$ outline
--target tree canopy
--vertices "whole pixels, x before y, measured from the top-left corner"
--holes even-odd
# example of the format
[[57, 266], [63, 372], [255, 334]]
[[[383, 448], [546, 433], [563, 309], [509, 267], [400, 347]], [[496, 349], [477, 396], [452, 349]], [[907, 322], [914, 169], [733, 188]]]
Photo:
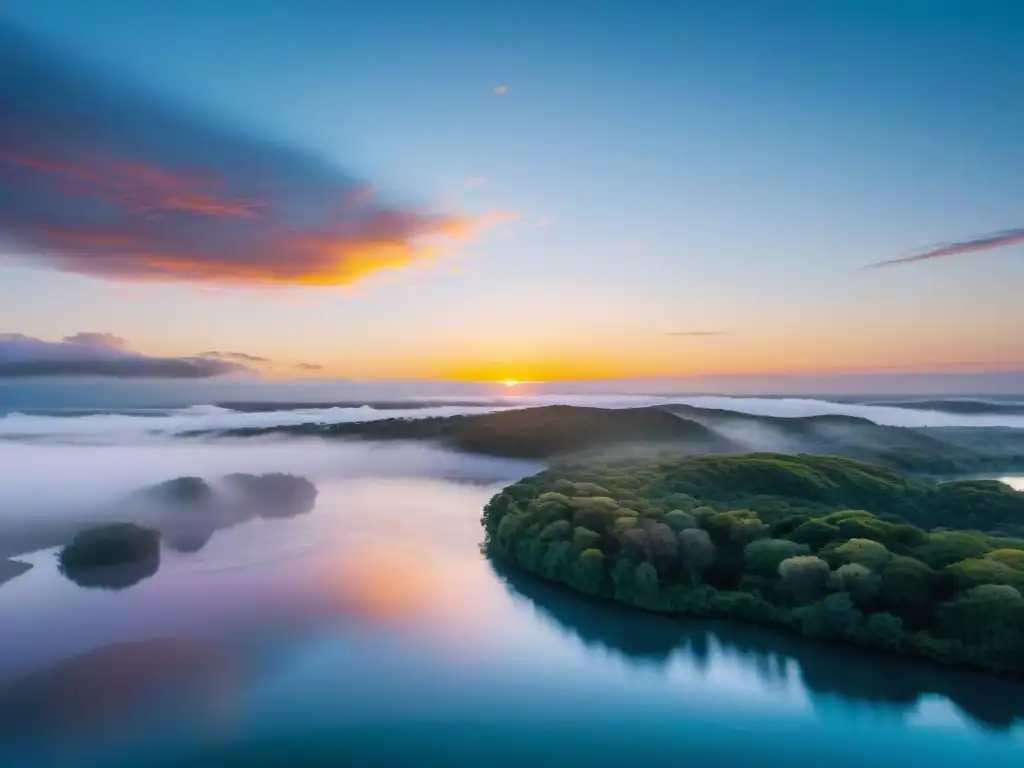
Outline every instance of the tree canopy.
[[832, 456], [749, 454], [707, 456], [628, 464], [587, 462], [550, 469], [512, 485], [489, 501], [483, 516], [489, 550], [496, 556], [579, 590], [656, 611], [733, 617], [784, 626], [807, 635], [837, 639], [929, 657], [934, 660], [1024, 675], [1024, 543], [1010, 536], [1024, 534], [1024, 494], [994, 481], [964, 481], [936, 484], [861, 462]]

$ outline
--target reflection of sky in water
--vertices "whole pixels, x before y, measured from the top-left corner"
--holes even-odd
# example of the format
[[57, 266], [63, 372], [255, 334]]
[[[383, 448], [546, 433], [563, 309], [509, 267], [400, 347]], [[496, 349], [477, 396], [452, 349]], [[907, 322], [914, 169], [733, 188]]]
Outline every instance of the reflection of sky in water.
[[1024, 688], [825, 646], [741, 625], [709, 625], [618, 610], [499, 568], [500, 579], [478, 552], [480, 508], [495, 489], [434, 480], [350, 478], [323, 483], [316, 511], [284, 521], [257, 521], [219, 532], [203, 550], [189, 556], [166, 551], [159, 574], [121, 593], [80, 589], [56, 575], [50, 552], [33, 555], [34, 569], [0, 588], [4, 649], [0, 656], [0, 686], [33, 670], [37, 677], [0, 693], [0, 730], [4, 729], [4, 702], [18, 715], [23, 745], [39, 744], [64, 761], [101, 748], [129, 759], [273, 740], [294, 755], [318, 733], [343, 741], [351, 761], [389, 749], [396, 761], [423, 759], [423, 750], [446, 747], [455, 763], [486, 749], [490, 765], [545, 758], [619, 765], [657, 748], [706, 762], [770, 765], [827, 754], [830, 765], [907, 764], [962, 765], [969, 760], [1008, 766], [1024, 747], [1020, 731], [993, 733], [950, 701], [951, 694], [991, 721], [1023, 714]]

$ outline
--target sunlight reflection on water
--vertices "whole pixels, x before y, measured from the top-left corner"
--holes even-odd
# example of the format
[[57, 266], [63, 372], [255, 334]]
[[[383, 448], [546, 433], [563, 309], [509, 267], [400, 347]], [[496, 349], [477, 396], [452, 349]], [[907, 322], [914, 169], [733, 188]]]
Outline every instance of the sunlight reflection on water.
[[625, 764], [640, 744], [685, 751], [701, 764], [775, 765], [830, 750], [833, 766], [908, 764], [926, 755], [931, 765], [962, 765], [969, 759], [1010, 766], [1023, 746], [1024, 688], [982, 676], [960, 674], [819, 644], [757, 628], [654, 617], [586, 599], [485, 560], [479, 553], [481, 507], [500, 485], [471, 485], [432, 478], [348, 478], [322, 481], [316, 510], [287, 520], [256, 521], [221, 531], [196, 554], [165, 553], [158, 574], [122, 592], [81, 589], [57, 575], [51, 552], [33, 555], [34, 569], [0, 588], [4, 651], [0, 656], [0, 764], [73, 764], [86, 755], [105, 764], [139, 765], [160, 754], [190, 765], [197, 755], [228, 754], [251, 765], [267, 744], [287, 748], [296, 764], [314, 732], [329, 733], [335, 762], [401, 764], [432, 748], [449, 750], [447, 764], [477, 764], [482, 748], [501, 766], [550, 758], [599, 765]]

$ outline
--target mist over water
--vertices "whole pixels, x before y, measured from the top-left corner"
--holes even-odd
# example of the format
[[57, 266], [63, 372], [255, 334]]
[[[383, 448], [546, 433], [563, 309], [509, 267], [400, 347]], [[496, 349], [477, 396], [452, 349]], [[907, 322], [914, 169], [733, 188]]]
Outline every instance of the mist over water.
[[[0, 421], [0, 544], [38, 525], [87, 524], [134, 490], [190, 474], [213, 481], [230, 473], [293, 473], [317, 484], [316, 507], [286, 519], [252, 519], [221, 530], [191, 553], [163, 547], [156, 572], [121, 590], [82, 588], [58, 573], [53, 548], [17, 555], [30, 569], [0, 584], [0, 765], [250, 765], [277, 755], [294, 763], [329, 758], [335, 764], [404, 765], [433, 756], [446, 765], [476, 765], [484, 753], [492, 765], [515, 766], [549, 760], [598, 766], [628, 764], [642, 743], [700, 764], [775, 765], [828, 752], [833, 766], [908, 765], [926, 756], [930, 765], [1016, 765], [1024, 747], [1024, 686], [838, 649], [754, 628], [653, 617], [601, 604], [489, 563], [479, 551], [481, 509], [494, 492], [544, 465], [461, 454], [427, 444], [265, 437], [182, 436], [207, 429], [487, 412], [496, 408], [560, 403], [614, 408], [675, 403], [755, 414], [791, 416], [837, 413], [908, 425], [1015, 425], [1016, 414], [951, 412], [808, 399], [547, 395], [444, 405], [409, 400], [406, 407], [274, 408], [244, 411], [213, 405], [153, 405], [141, 413], [7, 413]], [[741, 436], [769, 447], [779, 436], [766, 426]], [[148, 509], [121, 506], [120, 517], [145, 519]]]
[[[181, 476], [195, 476], [210, 480], [233, 473], [291, 473], [317, 482], [356, 477], [423, 477], [469, 479], [484, 483], [538, 472], [539, 464], [457, 454], [422, 444], [383, 444], [270, 437], [255, 440], [154, 438], [128, 443], [81, 444], [72, 442], [17, 442], [0, 440], [0, 463], [5, 475], [0, 487], [0, 539], [13, 536], [21, 530], [59, 522], [83, 522], [133, 491]], [[138, 507], [119, 511], [119, 519], [144, 520], [148, 510]]]
[[[460, 404], [437, 405], [439, 397], [390, 400], [387, 407], [348, 404], [330, 407], [304, 407], [301, 401], [282, 409], [268, 405], [266, 410], [237, 410], [214, 404], [204, 404], [175, 408], [150, 407], [143, 412], [88, 412], [81, 414], [66, 408], [49, 412], [8, 410], [0, 419], [0, 438], [40, 438], [101, 441], [116, 441], [150, 435], [169, 435], [248, 428], [267, 428], [305, 424], [335, 424], [397, 418], [407, 419], [481, 414], [497, 410], [553, 405], [567, 405], [617, 409], [673, 405], [767, 417], [786, 418], [834, 415], [865, 419], [879, 425], [916, 428], [933, 427], [999, 427], [1024, 429], [1024, 414], [1003, 411], [1013, 404], [1008, 401], [991, 402], [991, 412], [959, 413], [952, 400], [948, 410], [798, 398], [777, 398], [694, 396], [588, 395], [507, 395], [503, 397], [485, 396], [449, 396]], [[973, 401], [976, 411], [983, 411], [984, 401]], [[943, 402], [929, 402], [938, 409]]]

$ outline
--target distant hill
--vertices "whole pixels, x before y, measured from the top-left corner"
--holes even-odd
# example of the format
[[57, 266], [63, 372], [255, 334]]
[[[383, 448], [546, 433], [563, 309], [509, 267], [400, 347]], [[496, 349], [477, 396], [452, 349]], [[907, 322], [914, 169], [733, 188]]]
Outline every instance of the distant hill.
[[[976, 471], [981, 458], [977, 447], [951, 443], [923, 430], [878, 425], [868, 419], [842, 415], [826, 415], [803, 417], [781, 417], [750, 415], [727, 410], [705, 409], [682, 405], [672, 405], [666, 410], [705, 425], [743, 445], [745, 449], [783, 452], [828, 453], [879, 463], [906, 471], [948, 474]], [[1024, 448], [1024, 435], [1020, 444]]]
[[400, 418], [326, 425], [314, 424], [273, 428], [237, 429], [223, 434], [234, 436], [247, 436], [277, 433], [331, 437], [355, 437], [376, 440], [433, 440], [460, 451], [511, 458], [546, 459], [633, 446], [665, 447], [670, 446], [689, 452], [719, 452], [739, 449], [738, 445], [702, 425], [657, 408], [608, 409], [559, 405], [507, 410], [478, 415], [405, 419]]
[[751, 415], [682, 405], [616, 409], [555, 405], [450, 417], [398, 418], [360, 422], [237, 429], [219, 433], [237, 437], [277, 434], [377, 440], [429, 440], [459, 451], [511, 458], [552, 460], [580, 456], [637, 459], [667, 451], [680, 455], [755, 451], [832, 454], [874, 462], [907, 472], [941, 475], [1014, 471], [1024, 468], [1024, 430], [1001, 430], [999, 443], [987, 449], [986, 430], [924, 430], [882, 426], [861, 418], [837, 415], [789, 418]]

